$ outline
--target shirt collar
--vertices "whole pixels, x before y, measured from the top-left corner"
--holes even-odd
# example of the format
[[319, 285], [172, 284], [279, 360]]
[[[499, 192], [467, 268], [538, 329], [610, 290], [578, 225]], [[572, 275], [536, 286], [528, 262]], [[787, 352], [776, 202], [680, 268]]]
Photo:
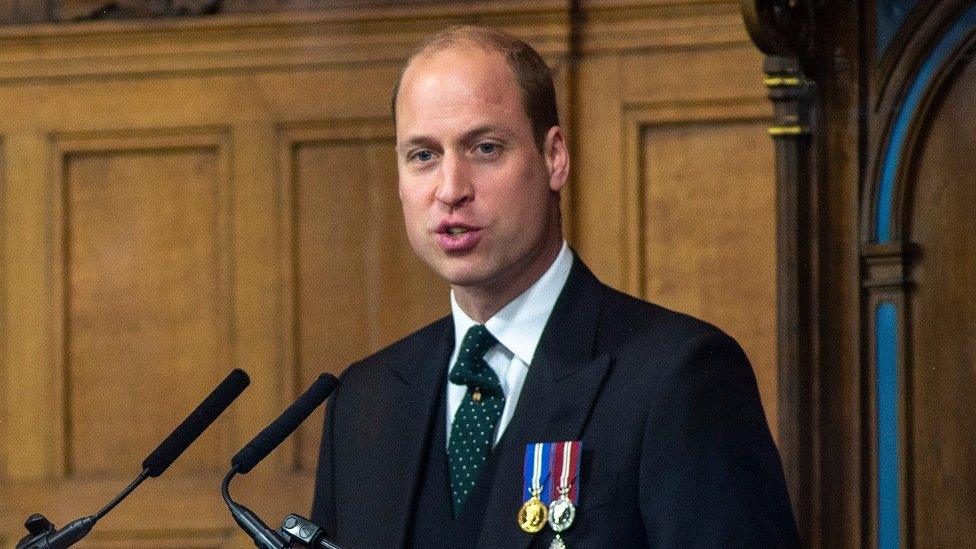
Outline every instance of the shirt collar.
[[[559, 254], [544, 274], [526, 290], [488, 320], [485, 325], [489, 332], [507, 349], [525, 364], [530, 364], [548, 319], [554, 307], [555, 302], [566, 283], [573, 261], [573, 254], [564, 240]], [[455, 329], [455, 353], [468, 329], [477, 323], [461, 309], [452, 290], [451, 295], [452, 316]]]

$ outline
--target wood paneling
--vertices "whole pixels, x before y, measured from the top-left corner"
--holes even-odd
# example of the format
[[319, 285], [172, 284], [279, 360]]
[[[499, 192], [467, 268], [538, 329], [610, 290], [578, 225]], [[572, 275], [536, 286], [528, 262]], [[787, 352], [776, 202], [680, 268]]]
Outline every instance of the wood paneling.
[[[643, 176], [643, 294], [650, 300], [712, 322], [736, 338], [752, 360], [768, 419], [775, 425], [777, 399], [775, 317], [775, 255], [774, 181], [768, 172], [773, 159], [764, 121], [718, 121], [647, 127], [641, 134], [642, 152], [640, 165]], [[744, 156], [742, 150], [754, 152]]]
[[[64, 347], [65, 464], [67, 475], [104, 475], [131, 471], [130, 456], [146, 455], [188, 412], [188, 403], [201, 400], [230, 369], [228, 345], [227, 208], [227, 154], [215, 143], [201, 144], [197, 135], [185, 141], [176, 136], [164, 149], [149, 140], [99, 142], [100, 150], [84, 150], [85, 142], [59, 143], [63, 161], [65, 314]], [[220, 473], [227, 454], [217, 437], [208, 437], [195, 444], [175, 466], [182, 472], [201, 470]]]
[[[678, 8], [665, 2], [655, 9], [632, 13], [626, 27], [631, 33], [610, 32], [605, 26], [617, 20], [610, 15], [599, 11], [593, 28], [584, 33], [584, 54], [579, 62], [573, 106], [578, 128], [587, 129], [575, 138], [574, 183], [571, 189], [575, 203], [573, 239], [599, 276], [612, 285], [636, 292], [639, 266], [627, 240], [633, 233], [635, 187], [625, 181], [628, 167], [626, 113], [632, 106], [652, 104], [672, 111], [672, 119], [679, 119], [686, 108], [694, 111], [695, 104], [724, 103], [745, 99], [760, 105], [766, 95], [762, 87], [761, 56], [750, 47], [734, 6], [707, 5], [695, 18], [696, 23], [713, 30], [692, 46], [686, 19], [672, 12]], [[671, 35], [677, 44], [671, 46], [651, 45], [640, 47], [635, 37], [641, 30], [648, 36]], [[719, 40], [711, 44], [714, 34], [719, 34]]]
[[971, 390], [976, 374], [976, 283], [976, 198], [972, 186], [976, 173], [976, 132], [970, 122], [976, 114], [972, 99], [976, 93], [976, 64], [971, 59], [948, 89], [940, 105], [931, 112], [915, 166], [911, 203], [910, 240], [916, 258], [910, 272], [912, 285], [907, 297], [909, 339], [907, 343], [905, 383], [905, 483], [909, 529], [905, 536], [910, 547], [970, 547], [976, 544], [976, 453], [973, 435], [976, 430], [976, 407]]
[[[799, 369], [783, 363], [784, 378], [797, 384], [795, 411], [788, 416], [809, 434], [792, 438], [793, 454], [806, 454], [793, 468], [801, 479], [801, 531], [810, 547], [967, 547], [976, 544], [973, 521], [976, 454], [972, 440], [974, 409], [971, 391], [975, 350], [973, 292], [976, 273], [972, 183], [976, 178], [972, 97], [976, 90], [973, 23], [976, 12], [969, 0], [914, 2], [871, 0], [834, 4], [822, 10], [813, 2], [742, 2], [758, 45], [771, 55], [769, 67], [795, 65], [816, 83], [814, 102], [788, 96], [779, 112], [782, 125], [809, 125], [810, 130], [789, 147], [778, 147], [780, 186], [793, 206], [810, 205], [785, 213], [778, 223], [795, 239], [785, 258], [799, 276], [784, 296], [797, 302], [782, 320], [791, 323], [794, 311], [814, 326], [798, 342], [811, 352], [797, 357]], [[783, 63], [780, 55], [793, 57], [793, 63]], [[786, 84], [775, 71], [771, 80]]]

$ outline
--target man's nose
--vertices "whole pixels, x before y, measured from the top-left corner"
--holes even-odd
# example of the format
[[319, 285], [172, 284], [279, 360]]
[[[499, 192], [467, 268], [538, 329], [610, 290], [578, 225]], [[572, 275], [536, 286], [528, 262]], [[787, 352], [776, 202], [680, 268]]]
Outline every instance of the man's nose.
[[441, 175], [436, 194], [437, 200], [451, 208], [458, 207], [473, 198], [473, 191], [466, 163], [454, 155], [446, 155], [441, 164]]

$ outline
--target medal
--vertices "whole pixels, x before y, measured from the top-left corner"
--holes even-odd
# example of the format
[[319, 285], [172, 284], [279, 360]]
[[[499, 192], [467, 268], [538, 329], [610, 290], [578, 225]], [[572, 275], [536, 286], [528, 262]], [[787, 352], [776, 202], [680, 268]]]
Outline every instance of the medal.
[[539, 498], [537, 494], [533, 494], [533, 496], [523, 504], [518, 513], [518, 519], [519, 525], [523, 531], [532, 534], [540, 532], [545, 526], [547, 519], [548, 511], [546, 507]]
[[548, 510], [548, 523], [556, 535], [551, 544], [549, 549], [566, 549], [566, 546], [560, 534], [571, 526], [575, 518], [575, 510], [574, 500], [578, 495], [578, 488], [577, 484], [580, 453], [580, 441], [567, 441], [555, 444], [553, 455], [552, 477], [555, 482], [558, 478], [558, 484], [554, 484], [553, 489], [558, 491], [558, 496], [552, 498]]
[[540, 532], [545, 526], [548, 516], [548, 508], [540, 497], [543, 493], [543, 489], [549, 480], [550, 454], [551, 445], [544, 443], [527, 444], [524, 474], [524, 493], [528, 496], [518, 513], [517, 520], [521, 529], [527, 533], [532, 534]]
[[552, 501], [548, 510], [548, 521], [553, 530], [558, 533], [566, 530], [571, 526], [575, 517], [575, 507], [570, 499], [564, 495], [560, 495], [560, 497]]
[[549, 507], [548, 518], [548, 522], [550, 526], [556, 534], [550, 545], [550, 549], [566, 549], [566, 546], [561, 537], [561, 532], [567, 529], [571, 526], [575, 516], [575, 508], [572, 502], [566, 495], [569, 489], [564, 490], [560, 488], [561, 494], [558, 498], [553, 500]]

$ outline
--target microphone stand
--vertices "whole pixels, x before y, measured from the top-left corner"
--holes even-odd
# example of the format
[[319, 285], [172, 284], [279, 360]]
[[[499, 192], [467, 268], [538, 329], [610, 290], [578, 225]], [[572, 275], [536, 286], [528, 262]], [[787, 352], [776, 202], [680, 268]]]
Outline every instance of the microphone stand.
[[326, 539], [323, 531], [320, 527], [309, 520], [297, 514], [290, 514], [283, 520], [280, 529], [274, 530], [262, 521], [256, 514], [245, 506], [234, 501], [230, 496], [229, 487], [231, 481], [238, 473], [238, 465], [234, 464], [224, 479], [221, 488], [222, 496], [236, 522], [253, 540], [259, 549], [284, 549], [292, 547], [307, 547], [315, 549], [341, 549]]
[[78, 542], [91, 531], [97, 521], [107, 514], [145, 480], [150, 476], [150, 469], [146, 468], [126, 488], [96, 514], [75, 520], [60, 530], [56, 530], [53, 524], [43, 515], [39, 513], [32, 514], [26, 521], [25, 526], [29, 533], [17, 543], [16, 549], [64, 549]]

